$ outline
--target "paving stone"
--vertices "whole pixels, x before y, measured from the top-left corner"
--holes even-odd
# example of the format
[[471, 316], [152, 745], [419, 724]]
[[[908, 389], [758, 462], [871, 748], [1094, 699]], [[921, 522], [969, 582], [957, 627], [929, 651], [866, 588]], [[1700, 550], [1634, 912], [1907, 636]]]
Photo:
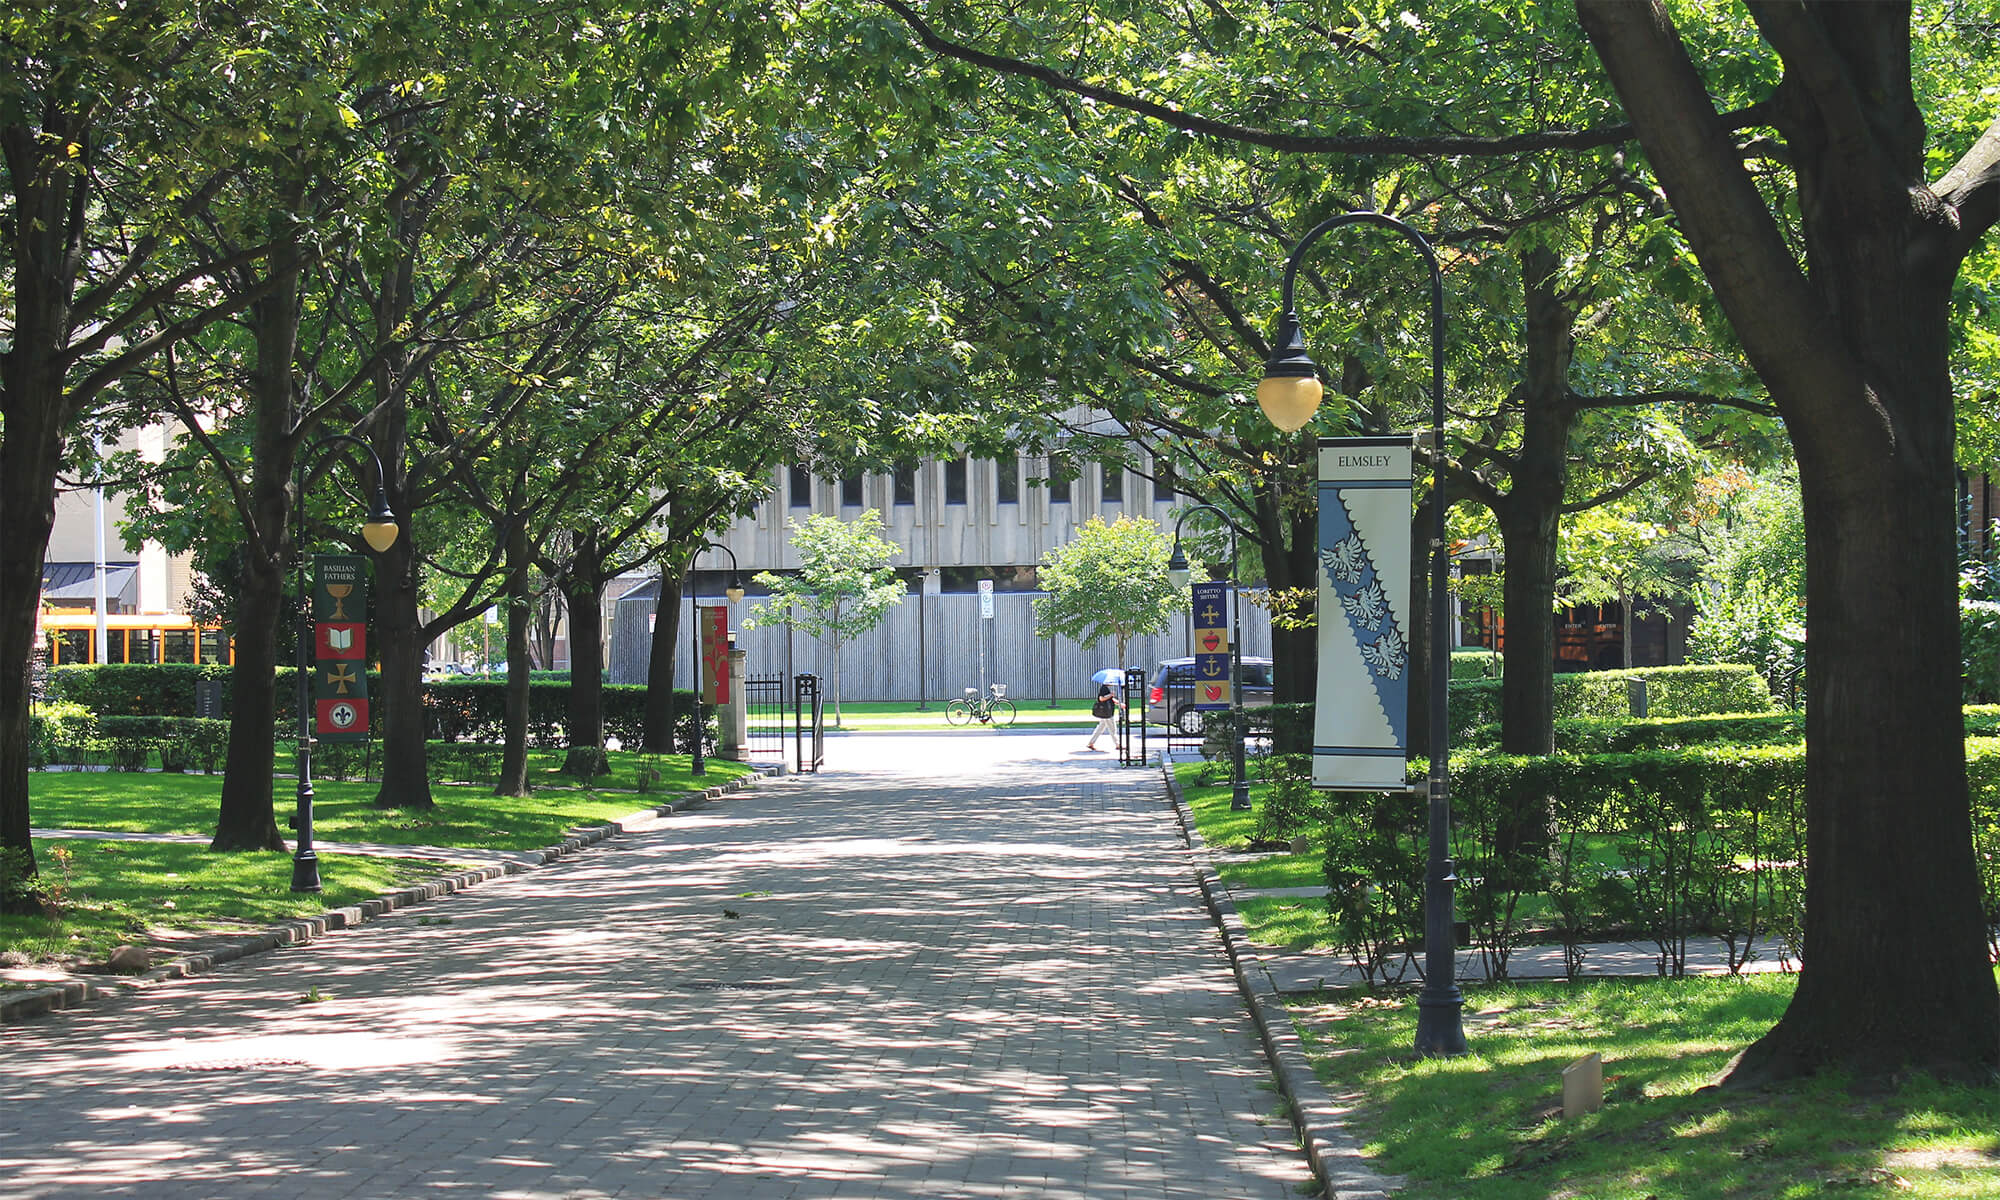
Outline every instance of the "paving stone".
[[1075, 753], [1073, 735], [841, 740], [822, 775], [793, 776], [677, 814], [551, 865], [444, 894], [426, 905], [94, 1007], [0, 1028], [12, 1088], [0, 1125], [0, 1174], [10, 1200], [79, 1196], [257, 1196], [275, 1179], [313, 1195], [672, 1196], [679, 1200], [815, 1197], [1294, 1197], [1310, 1176], [1281, 1119], [1258, 1040], [1160, 795], [1159, 773]]

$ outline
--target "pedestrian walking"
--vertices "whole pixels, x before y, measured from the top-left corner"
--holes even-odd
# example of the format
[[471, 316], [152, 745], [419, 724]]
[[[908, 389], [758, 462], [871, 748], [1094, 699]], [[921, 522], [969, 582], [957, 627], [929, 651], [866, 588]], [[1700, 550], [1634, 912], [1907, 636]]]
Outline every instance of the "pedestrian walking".
[[1098, 738], [1112, 734], [1117, 708], [1116, 695], [1109, 682], [1101, 683], [1091, 713], [1097, 720], [1097, 724], [1086, 745], [1087, 750], [1096, 751]]

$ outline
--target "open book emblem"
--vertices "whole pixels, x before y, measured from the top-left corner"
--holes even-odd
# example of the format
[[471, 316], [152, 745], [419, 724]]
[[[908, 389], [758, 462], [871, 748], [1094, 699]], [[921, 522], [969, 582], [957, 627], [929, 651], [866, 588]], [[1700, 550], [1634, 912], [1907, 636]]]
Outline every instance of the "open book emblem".
[[330, 648], [343, 651], [352, 649], [354, 641], [354, 630], [350, 628], [333, 628], [326, 631], [327, 642]]

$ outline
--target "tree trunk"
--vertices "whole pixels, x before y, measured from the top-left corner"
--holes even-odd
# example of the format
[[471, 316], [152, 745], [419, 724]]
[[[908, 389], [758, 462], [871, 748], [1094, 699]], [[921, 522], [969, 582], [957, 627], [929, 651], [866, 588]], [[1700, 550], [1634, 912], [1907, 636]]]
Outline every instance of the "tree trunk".
[[1553, 689], [1555, 640], [1552, 610], [1557, 552], [1557, 513], [1553, 507], [1534, 508], [1525, 503], [1518, 485], [1498, 512], [1504, 550], [1503, 611], [1507, 614], [1501, 692], [1501, 751], [1506, 754], [1541, 755], [1552, 753]]
[[[407, 531], [385, 552], [374, 555], [375, 649], [379, 657], [381, 695], [370, 700], [380, 715], [382, 742], [382, 780], [373, 804], [379, 808], [430, 810], [436, 807], [428, 774], [427, 755], [427, 719], [423, 707], [423, 632], [418, 609], [418, 590], [414, 582], [415, 556]], [[391, 505], [402, 512], [392, 491]]]
[[654, 625], [651, 636], [644, 714], [644, 750], [664, 754], [674, 752], [674, 722], [676, 707], [673, 686], [677, 649], [679, 645], [679, 617], [682, 588], [681, 576], [663, 566], [659, 576]]
[[[251, 552], [243, 556], [243, 570], [238, 576], [234, 626], [235, 659], [231, 675], [230, 733], [215, 833], [209, 848], [219, 851], [281, 851], [286, 848], [274, 816], [274, 781], [278, 703], [276, 676], [277, 629], [292, 615], [285, 601], [282, 567]], [[296, 732], [299, 714], [293, 712], [291, 726]]]
[[[1309, 606], [1318, 589], [1318, 513], [1313, 506], [1299, 512], [1275, 503], [1259, 514], [1258, 526], [1267, 583], [1275, 593], [1305, 589]], [[1318, 658], [1318, 631], [1314, 623], [1295, 629], [1280, 629], [1274, 621], [1272, 631], [1273, 653], [1273, 698], [1275, 703], [1311, 704], [1315, 701]]]
[[[63, 148], [86, 135], [68, 130], [62, 106], [51, 103], [43, 114], [45, 129], [9, 124], [0, 133], [14, 203], [5, 227], [13, 269], [11, 342], [0, 358], [0, 852], [12, 860], [4, 872], [24, 883], [35, 875], [28, 790], [30, 714], [29, 669], [47, 545], [54, 518], [54, 480], [61, 458], [61, 440], [78, 402], [66, 389], [64, 350], [70, 338], [70, 310], [82, 237], [72, 218], [87, 213], [91, 171], [72, 169]], [[42, 906], [24, 886], [0, 887], [0, 912], [36, 913]]]
[[0, 443], [0, 699], [0, 856], [0, 913], [39, 914], [42, 906], [24, 885], [35, 876], [28, 789], [30, 742], [30, 663], [46, 548], [54, 517], [54, 473], [60, 458], [61, 388], [59, 375], [40, 369], [27, 352], [27, 344], [19, 341], [6, 356], [5, 410]]
[[1892, 1077], [1912, 1066], [1989, 1083], [2000, 1064], [2000, 1002], [1984, 938], [1969, 816], [1960, 696], [1953, 485], [1955, 416], [1948, 365], [1950, 291], [1964, 253], [1993, 222], [1992, 180], [1973, 170], [1944, 195], [1923, 178], [1927, 137], [1909, 77], [1910, 17], [1907, 5], [1809, 4], [1767, 14], [1789, 62], [1771, 114], [1791, 151], [1810, 273], [1801, 272], [1662, 7], [1579, 0], [1578, 8], [1707, 276], [1785, 421], [1800, 463], [1807, 559], [1808, 620], [1806, 956], [1799, 984], [1781, 1022], [1740, 1057], [1729, 1078], [1739, 1085], [1838, 1068], [1866, 1080]]
[[588, 779], [608, 773], [602, 705], [602, 582], [592, 554], [595, 539], [579, 534], [576, 559], [563, 584], [570, 620], [571, 681], [568, 695], [567, 730], [568, 746], [563, 771], [577, 778]]
[[533, 613], [529, 590], [529, 546], [526, 522], [517, 520], [509, 528], [507, 552], [508, 563], [507, 652], [508, 671], [505, 690], [503, 762], [495, 791], [496, 795], [522, 797], [532, 792], [527, 776], [527, 729], [529, 712], [531, 677], [528, 650]]
[[[295, 507], [302, 499], [291, 494], [293, 470], [302, 450], [294, 372], [301, 307], [299, 284], [301, 268], [297, 247], [289, 246], [271, 257], [271, 292], [251, 306], [249, 315], [256, 355], [250, 374], [254, 440], [248, 492], [250, 530], [245, 531], [237, 587], [229, 745], [212, 849], [219, 851], [283, 850], [285, 846], [274, 816], [275, 715], [278, 711], [275, 672], [279, 630], [289, 620], [296, 638], [298, 619], [285, 600], [286, 569], [304, 549], [293, 541]], [[293, 712], [292, 729], [296, 733], [301, 714]]]

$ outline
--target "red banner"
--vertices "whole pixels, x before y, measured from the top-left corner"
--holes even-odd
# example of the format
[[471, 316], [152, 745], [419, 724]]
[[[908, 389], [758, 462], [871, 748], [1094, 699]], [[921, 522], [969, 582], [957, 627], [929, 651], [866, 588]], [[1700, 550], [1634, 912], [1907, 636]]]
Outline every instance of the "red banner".
[[728, 638], [728, 609], [723, 606], [698, 607], [697, 624], [700, 634], [700, 688], [702, 700], [711, 706], [729, 703]]

